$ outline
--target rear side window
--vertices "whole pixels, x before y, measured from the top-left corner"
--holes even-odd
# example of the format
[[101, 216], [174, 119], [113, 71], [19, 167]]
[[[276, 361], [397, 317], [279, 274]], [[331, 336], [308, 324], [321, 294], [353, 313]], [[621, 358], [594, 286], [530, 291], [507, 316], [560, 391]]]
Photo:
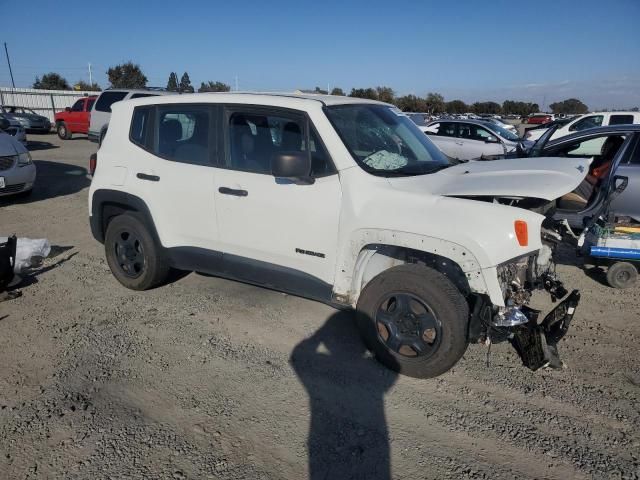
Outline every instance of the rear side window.
[[609, 125], [616, 125], [633, 124], [634, 122], [634, 116], [632, 115], [611, 115]]
[[95, 98], [91, 99], [87, 100], [86, 111], [90, 111], [95, 102]]
[[212, 131], [212, 109], [204, 105], [168, 105], [157, 108], [154, 153], [163, 158], [178, 162], [206, 166], [211, 165], [210, 158], [210, 138]]
[[130, 134], [130, 140], [137, 145], [148, 150], [150, 127], [150, 123], [152, 116], [152, 111], [154, 107], [148, 106], [143, 107], [138, 107], [134, 109], [131, 125]]
[[111, 112], [111, 106], [116, 102], [120, 101], [125, 98], [128, 92], [105, 92], [100, 95], [97, 101], [95, 106], [95, 110], [102, 112]]

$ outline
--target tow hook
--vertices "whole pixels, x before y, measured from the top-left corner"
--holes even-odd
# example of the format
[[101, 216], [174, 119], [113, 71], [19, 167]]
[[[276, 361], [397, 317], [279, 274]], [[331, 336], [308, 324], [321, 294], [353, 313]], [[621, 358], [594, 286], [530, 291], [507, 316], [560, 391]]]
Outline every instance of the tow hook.
[[566, 334], [580, 299], [580, 294], [578, 290], [574, 290], [549, 313], [539, 325], [537, 321], [540, 311], [525, 306], [521, 307], [521, 311], [530, 321], [515, 328], [512, 343], [520, 355], [525, 366], [534, 371], [545, 367], [562, 368], [563, 364], [558, 353], [557, 344]]

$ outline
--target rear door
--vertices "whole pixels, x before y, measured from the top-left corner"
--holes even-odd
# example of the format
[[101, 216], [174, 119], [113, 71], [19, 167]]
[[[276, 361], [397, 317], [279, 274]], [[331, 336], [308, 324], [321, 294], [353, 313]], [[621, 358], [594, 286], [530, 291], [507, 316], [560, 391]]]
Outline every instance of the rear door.
[[[225, 269], [231, 276], [289, 291], [303, 290], [305, 296], [321, 297], [328, 292], [317, 293], [316, 287], [332, 285], [334, 280], [341, 194], [339, 177], [327, 152], [306, 115], [302, 112], [275, 108], [240, 106], [229, 106], [225, 110], [222, 120], [225, 133], [224, 147], [215, 176], [215, 202]], [[313, 184], [299, 184], [271, 175], [271, 155], [288, 151], [308, 152], [312, 161]]]
[[460, 139], [457, 138], [457, 126], [456, 122], [452, 122], [442, 121], [443, 122], [433, 123], [426, 128], [425, 132], [436, 146], [447, 156], [454, 159], [460, 159], [462, 154], [461, 147], [462, 143]]
[[[186, 249], [190, 252], [215, 255], [219, 250], [216, 214], [214, 206], [214, 164], [216, 140], [214, 107], [209, 104], [168, 104], [155, 106], [141, 106], [134, 109], [130, 138], [133, 143], [138, 145], [144, 150], [137, 153], [137, 171], [133, 173], [140, 189], [144, 192], [162, 244], [164, 247]], [[183, 268], [197, 269], [197, 265], [183, 265]]]

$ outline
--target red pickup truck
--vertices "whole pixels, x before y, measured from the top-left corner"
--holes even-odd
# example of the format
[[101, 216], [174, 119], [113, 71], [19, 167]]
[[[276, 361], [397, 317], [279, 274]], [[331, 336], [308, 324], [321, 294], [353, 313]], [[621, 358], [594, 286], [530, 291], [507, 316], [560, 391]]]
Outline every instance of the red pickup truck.
[[65, 140], [70, 139], [73, 133], [78, 133], [87, 134], [90, 122], [90, 110], [98, 96], [88, 96], [80, 99], [75, 102], [72, 107], [68, 107], [63, 111], [55, 114], [55, 124], [57, 133], [60, 138]]

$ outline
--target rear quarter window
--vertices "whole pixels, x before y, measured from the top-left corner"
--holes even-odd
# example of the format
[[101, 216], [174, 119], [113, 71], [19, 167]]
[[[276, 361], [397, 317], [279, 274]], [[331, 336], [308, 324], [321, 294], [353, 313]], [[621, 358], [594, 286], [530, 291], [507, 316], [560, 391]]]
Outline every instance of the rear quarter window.
[[135, 144], [145, 149], [149, 149], [151, 140], [150, 135], [151, 131], [150, 124], [152, 117], [153, 106], [136, 107], [133, 113], [130, 131], [130, 140]]
[[634, 116], [632, 115], [611, 115], [609, 123], [609, 125], [616, 125], [633, 124], [634, 122]]
[[115, 103], [125, 98], [128, 92], [105, 92], [100, 95], [97, 101], [95, 107], [96, 111], [111, 113], [111, 106]]

